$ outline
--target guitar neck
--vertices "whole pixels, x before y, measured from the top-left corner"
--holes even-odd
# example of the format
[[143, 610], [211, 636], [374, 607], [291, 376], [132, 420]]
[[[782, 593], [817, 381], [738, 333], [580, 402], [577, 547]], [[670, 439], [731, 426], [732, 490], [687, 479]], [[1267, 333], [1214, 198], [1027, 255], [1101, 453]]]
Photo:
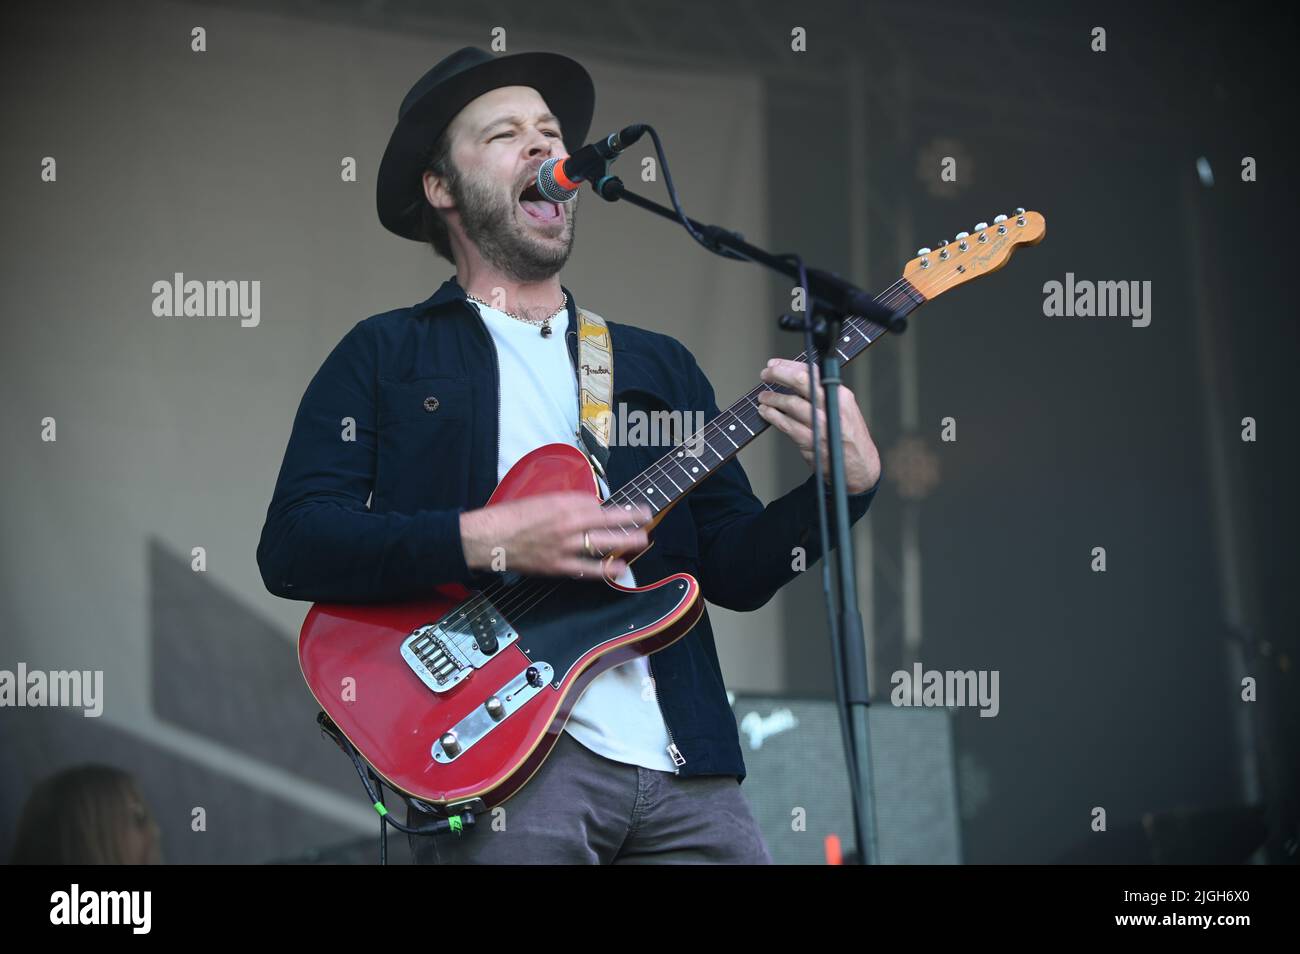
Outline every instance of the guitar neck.
[[[652, 512], [651, 523], [767, 429], [769, 425], [759, 414], [758, 394], [764, 390], [791, 394], [789, 387], [761, 383], [612, 494], [604, 503], [605, 508], [645, 506]], [[836, 349], [841, 362], [848, 363], [888, 332], [883, 325], [852, 315], [843, 322]], [[908, 315], [928, 299], [906, 279], [901, 279], [874, 300], [902, 316]], [[802, 352], [795, 360], [806, 362], [808, 352]]]

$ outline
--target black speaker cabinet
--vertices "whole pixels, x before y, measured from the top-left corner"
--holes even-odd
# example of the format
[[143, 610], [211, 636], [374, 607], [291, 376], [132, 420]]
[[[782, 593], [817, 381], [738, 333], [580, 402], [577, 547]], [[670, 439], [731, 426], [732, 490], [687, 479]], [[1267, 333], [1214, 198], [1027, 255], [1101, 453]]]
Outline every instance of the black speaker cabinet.
[[[828, 836], [838, 836], [847, 861], [854, 849], [852, 815], [840, 724], [831, 700], [739, 694], [732, 701], [748, 773], [742, 787], [758, 821], [776, 864], [824, 864]], [[869, 715], [878, 837], [881, 864], [961, 864], [960, 822], [950, 713], [942, 708], [897, 708], [887, 703], [872, 705]]]

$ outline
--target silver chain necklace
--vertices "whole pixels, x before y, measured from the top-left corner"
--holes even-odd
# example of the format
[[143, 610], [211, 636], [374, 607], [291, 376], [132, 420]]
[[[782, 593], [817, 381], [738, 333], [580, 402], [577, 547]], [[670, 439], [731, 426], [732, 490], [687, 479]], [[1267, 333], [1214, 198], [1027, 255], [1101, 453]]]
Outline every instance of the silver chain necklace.
[[539, 320], [527, 318], [506, 310], [498, 308], [467, 292], [466, 297], [471, 300], [486, 307], [499, 311], [516, 320], [539, 327], [541, 336], [547, 338], [551, 337], [553, 333], [550, 323], [558, 314], [567, 308], [567, 293], [562, 291], [563, 301], [555, 313], [544, 319]]

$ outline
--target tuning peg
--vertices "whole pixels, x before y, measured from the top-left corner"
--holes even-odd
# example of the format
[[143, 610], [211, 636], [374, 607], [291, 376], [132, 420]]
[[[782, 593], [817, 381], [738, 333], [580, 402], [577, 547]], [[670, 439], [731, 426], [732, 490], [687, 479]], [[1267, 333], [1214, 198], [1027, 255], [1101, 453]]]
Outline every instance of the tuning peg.
[[1015, 211], [1017, 215], [1024, 215], [1026, 210], [1022, 207], [1016, 207]]
[[927, 247], [922, 247], [916, 252], [917, 256], [924, 256], [930, 254], [932, 250]]
[[993, 219], [994, 224], [998, 224], [1006, 221], [1008, 217], [1003, 214], [999, 214]]
[[968, 238], [970, 233], [963, 231], [956, 233], [955, 240], [960, 241]]
[[988, 229], [988, 222], [980, 222], [975, 225], [973, 230], [978, 232]]

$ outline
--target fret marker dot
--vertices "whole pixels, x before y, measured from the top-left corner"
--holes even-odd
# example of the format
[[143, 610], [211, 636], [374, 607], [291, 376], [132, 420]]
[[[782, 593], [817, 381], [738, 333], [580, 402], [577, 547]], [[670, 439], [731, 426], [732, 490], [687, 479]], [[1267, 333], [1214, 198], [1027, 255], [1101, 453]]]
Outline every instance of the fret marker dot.
[[692, 473], [694, 473], [698, 472], [698, 468], [696, 467], [692, 467], [691, 469]]
[[652, 487], [647, 490], [647, 494], [651, 494], [655, 492], [655, 489], [656, 488]]
[[729, 424], [729, 430], [735, 430], [735, 424], [731, 424], [730, 426]]
[[683, 452], [679, 451], [676, 456], [680, 458], [684, 456]]
[[842, 340], [847, 343], [850, 339], [846, 334]]

